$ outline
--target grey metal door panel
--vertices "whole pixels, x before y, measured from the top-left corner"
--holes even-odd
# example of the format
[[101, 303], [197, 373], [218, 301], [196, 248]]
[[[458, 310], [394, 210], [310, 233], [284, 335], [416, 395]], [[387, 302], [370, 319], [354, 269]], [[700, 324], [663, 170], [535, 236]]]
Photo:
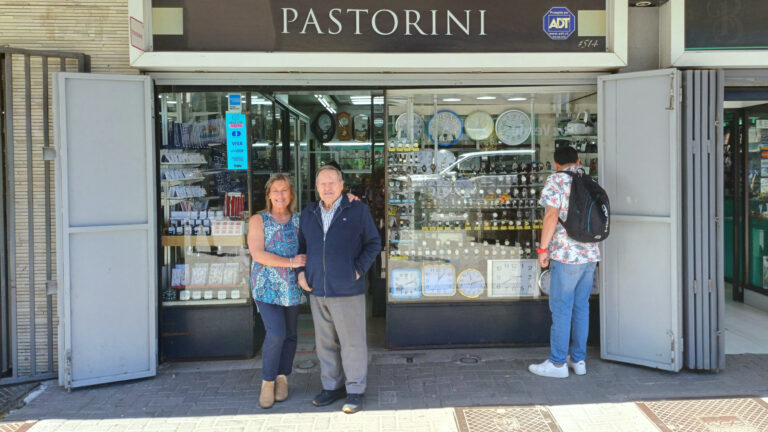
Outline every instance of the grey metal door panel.
[[[72, 376], [77, 378], [80, 384], [90, 381], [97, 384], [102, 377], [113, 375], [116, 371], [128, 374], [149, 374], [153, 369], [148, 335], [155, 329], [149, 327], [154, 311], [145, 290], [134, 288], [146, 286], [147, 271], [135, 271], [146, 268], [146, 254], [135, 252], [149, 249], [145, 229], [117, 231], [71, 233], [69, 242], [70, 270], [70, 308], [73, 312], [69, 322], [70, 326], [72, 353]], [[115, 305], [120, 305], [120, 311], [115, 310]]]
[[[147, 223], [149, 215], [145, 189], [136, 184], [135, 179], [146, 179], [153, 167], [146, 165], [147, 155], [144, 146], [146, 127], [127, 127], [119, 125], [144, 125], [144, 116], [148, 114], [144, 109], [135, 109], [145, 104], [143, 88], [144, 83], [140, 81], [121, 83], [124, 88], [120, 93], [121, 100], [108, 101], [114, 97], [114, 80], [66, 80], [66, 108], [68, 125], [67, 132], [68, 149], [69, 195], [69, 220], [72, 227], [108, 224]], [[103, 198], [109, 199], [109, 205], [103, 205]], [[96, 152], [91, 143], [99, 148]]]
[[601, 290], [601, 354], [602, 358], [674, 371], [682, 367], [681, 279], [679, 246], [681, 241], [679, 217], [680, 213], [679, 98], [679, 73], [675, 70], [660, 70], [600, 77], [598, 83], [600, 154], [600, 181], [611, 199], [612, 221], [611, 236], [602, 243]]
[[59, 383], [68, 388], [153, 376], [157, 366], [157, 259], [156, 218], [153, 211], [156, 200], [155, 167], [151, 79], [145, 76], [102, 75], [59, 73], [54, 76], [57, 185], [57, 241], [60, 333], [59, 354]]
[[[610, 238], [614, 244], [623, 245], [605, 254], [601, 268], [606, 270], [605, 289], [600, 293], [607, 298], [601, 306], [601, 314], [605, 313], [610, 324], [601, 328], [605, 342], [604, 354], [612, 359], [637, 364], [654, 367], [659, 364], [670, 365], [674, 355], [670, 350], [670, 329], [675, 327], [676, 312], [670, 302], [657, 301], [669, 297], [669, 282], [672, 277], [672, 270], [669, 265], [673, 258], [669, 248], [660, 248], [650, 255], [646, 248], [637, 246], [647, 243], [649, 239], [668, 238], [672, 235], [669, 220], [648, 220], [640, 224], [636, 218], [613, 217]], [[606, 293], [612, 287], [622, 287], [631, 284], [632, 288]], [[655, 269], [649, 273], [648, 268]], [[654, 311], [650, 316], [648, 311]]]

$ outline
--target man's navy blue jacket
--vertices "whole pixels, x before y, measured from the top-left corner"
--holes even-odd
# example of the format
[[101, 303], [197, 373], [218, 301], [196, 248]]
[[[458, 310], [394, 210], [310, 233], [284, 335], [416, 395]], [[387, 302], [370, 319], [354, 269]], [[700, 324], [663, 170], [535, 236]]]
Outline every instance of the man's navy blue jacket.
[[[365, 290], [365, 274], [381, 251], [381, 240], [373, 219], [367, 206], [359, 201], [350, 202], [346, 195], [342, 195], [340, 205], [333, 218], [327, 233], [324, 235], [322, 217], [320, 206], [321, 202], [311, 203], [301, 212], [298, 254], [306, 254], [306, 267], [296, 269], [304, 272], [308, 283], [312, 290], [311, 294], [326, 297], [342, 297], [363, 294]], [[355, 271], [360, 275], [356, 281]]]

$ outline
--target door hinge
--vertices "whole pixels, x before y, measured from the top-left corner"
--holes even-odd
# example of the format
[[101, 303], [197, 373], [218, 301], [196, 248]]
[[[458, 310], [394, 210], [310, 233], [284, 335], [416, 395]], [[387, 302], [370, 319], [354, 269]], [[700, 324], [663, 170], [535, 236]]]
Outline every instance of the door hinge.
[[673, 364], [675, 363], [675, 333], [670, 330], [668, 330], [667, 334], [670, 340], [670, 363]]
[[692, 282], [693, 288], [692, 286], [694, 295], [698, 293], [698, 288], [697, 290], [698, 285], [697, 284], [697, 280], [694, 279]]
[[[675, 99], [676, 95], [675, 86], [675, 77], [674, 75], [670, 75], [670, 81], [669, 100], [669, 104], [666, 109], [671, 111], [675, 109]], [[682, 99], [681, 97], [680, 100]]]
[[721, 220], [722, 219], [718, 216], [714, 218], [714, 220], [715, 224], [719, 224]]
[[715, 122], [714, 120], [714, 124], [716, 127], [720, 127], [722, 125], [722, 121], [720, 120], [716, 120]]
[[65, 370], [65, 387], [69, 392], [71, 389], [71, 382], [72, 360], [72, 356], [71, 349], [67, 349], [65, 353], [65, 359], [66, 363]]

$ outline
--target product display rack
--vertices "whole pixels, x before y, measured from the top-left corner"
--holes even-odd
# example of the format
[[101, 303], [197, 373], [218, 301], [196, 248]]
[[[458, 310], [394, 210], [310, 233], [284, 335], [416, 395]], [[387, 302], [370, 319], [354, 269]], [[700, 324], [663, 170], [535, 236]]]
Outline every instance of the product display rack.
[[[541, 233], [544, 210], [538, 203], [546, 178], [554, 172], [550, 154], [545, 161], [539, 158], [542, 150], [536, 130], [541, 130], [534, 98], [528, 100], [529, 107], [497, 105], [493, 110], [480, 106], [441, 106], [440, 101], [474, 100], [463, 95], [414, 95], [406, 90], [401, 97], [394, 91], [387, 95], [389, 134], [386, 147], [387, 222], [386, 227], [387, 346], [391, 348], [542, 343], [548, 340], [550, 315], [547, 296], [540, 291], [538, 283], [540, 272], [536, 251]], [[555, 131], [549, 140], [551, 153], [557, 141], [579, 142], [588, 139], [595, 147], [579, 149], [581, 157], [596, 155], [597, 137], [559, 134]], [[550, 130], [556, 130], [559, 124], [550, 110]], [[505, 141], [499, 137], [499, 127], [507, 127]], [[435, 129], [440, 140], [439, 146], [430, 138]], [[592, 300], [593, 319], [596, 315], [597, 302]], [[472, 129], [467, 129], [467, 117], [471, 114]], [[433, 113], [446, 113], [435, 122]], [[442, 133], [441, 120], [450, 130]], [[592, 327], [595, 333], [599, 327], [594, 321]], [[468, 138], [469, 131], [478, 139]], [[500, 122], [503, 113], [508, 116]]]

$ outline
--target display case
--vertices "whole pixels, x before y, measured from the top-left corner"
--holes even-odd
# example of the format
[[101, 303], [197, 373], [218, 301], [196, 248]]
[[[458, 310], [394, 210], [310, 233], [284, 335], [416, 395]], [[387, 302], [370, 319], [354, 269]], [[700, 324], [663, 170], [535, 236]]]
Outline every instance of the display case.
[[[263, 176], [269, 171], [268, 164], [258, 169], [248, 164], [239, 169], [232, 169], [227, 139], [228, 92], [159, 92], [161, 128], [158, 150], [160, 192], [159, 197], [161, 261], [161, 355], [166, 358], [249, 356], [254, 352], [254, 327], [253, 308], [249, 286], [251, 260], [246, 241], [247, 221], [253, 209], [250, 184], [255, 174]], [[241, 110], [251, 127], [248, 135], [255, 139], [268, 140], [272, 113], [264, 103], [252, 103], [267, 100], [251, 93], [245, 93]], [[232, 125], [232, 130], [248, 128], [241, 123], [238, 129]], [[250, 146], [255, 154], [261, 148]]]
[[[573, 146], [579, 153], [584, 169], [591, 175], [597, 175], [596, 99], [594, 86], [574, 87], [393, 91], [387, 93], [386, 177], [388, 206], [386, 226], [386, 263], [388, 310], [388, 343], [389, 347], [511, 343], [527, 343], [548, 338], [543, 327], [525, 336], [509, 331], [525, 323], [548, 320], [547, 286], [542, 290], [537, 255], [544, 211], [538, 201], [547, 177], [554, 172], [552, 156], [556, 147]], [[497, 318], [484, 324], [478, 313]]]

